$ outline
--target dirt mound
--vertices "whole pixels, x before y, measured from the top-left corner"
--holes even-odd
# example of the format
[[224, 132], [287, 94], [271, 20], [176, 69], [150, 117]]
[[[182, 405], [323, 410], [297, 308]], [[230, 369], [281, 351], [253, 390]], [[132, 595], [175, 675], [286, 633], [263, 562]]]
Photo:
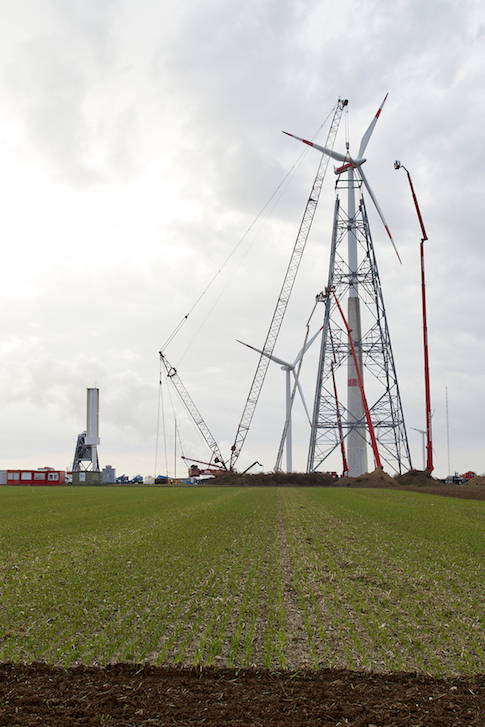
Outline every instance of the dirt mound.
[[468, 480], [466, 483], [467, 486], [473, 486], [484, 487], [485, 485], [485, 476], [477, 476]]
[[401, 486], [404, 485], [409, 485], [415, 487], [429, 487], [438, 484], [428, 472], [415, 469], [411, 469], [410, 471], [399, 475], [395, 475], [393, 479], [395, 483]]
[[269, 672], [264, 670], [180, 669], [122, 664], [105, 667], [78, 667], [63, 669], [42, 664], [22, 665], [0, 664], [0, 725], [4, 727], [98, 727], [109, 725], [120, 727], [163, 727], [167, 725], [182, 727], [203, 724], [209, 727], [278, 727], [282, 725], [332, 727], [339, 724], [356, 727], [425, 725], [429, 727], [479, 726], [484, 707], [484, 677], [439, 679], [413, 674], [380, 674], [327, 669], [316, 672]]
[[218, 485], [237, 486], [329, 486], [337, 484], [332, 476], [328, 474], [316, 472], [310, 473], [290, 473], [278, 472], [254, 474], [248, 473], [244, 474], [230, 473], [229, 472], [217, 476], [215, 479], [208, 480], [204, 484], [208, 486]]
[[363, 474], [357, 477], [350, 477], [340, 478], [338, 484], [340, 485], [354, 487], [376, 487], [393, 486], [395, 483], [392, 477], [382, 470], [377, 469], [371, 472]]

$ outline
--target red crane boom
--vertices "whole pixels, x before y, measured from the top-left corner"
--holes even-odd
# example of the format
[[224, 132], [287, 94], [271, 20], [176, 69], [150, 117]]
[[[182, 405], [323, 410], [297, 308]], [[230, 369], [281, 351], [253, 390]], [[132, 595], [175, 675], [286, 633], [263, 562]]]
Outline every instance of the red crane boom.
[[431, 405], [428, 342], [427, 313], [424, 255], [424, 243], [428, 239], [420, 209], [410, 174], [406, 167], [401, 162], [397, 161], [394, 163], [395, 169], [403, 168], [406, 172], [410, 187], [422, 234], [420, 245], [421, 296], [422, 304], [423, 334], [424, 364], [425, 394], [426, 436], [426, 471], [430, 473], [434, 470], [433, 457]]
[[352, 333], [339, 301], [333, 289], [325, 291], [328, 293], [332, 293], [335, 301], [340, 313], [347, 332], [349, 344], [354, 362], [356, 373], [366, 420], [374, 456], [376, 469], [382, 469], [382, 465], [379, 453], [373, 425], [364, 388], [362, 374], [352, 338]]

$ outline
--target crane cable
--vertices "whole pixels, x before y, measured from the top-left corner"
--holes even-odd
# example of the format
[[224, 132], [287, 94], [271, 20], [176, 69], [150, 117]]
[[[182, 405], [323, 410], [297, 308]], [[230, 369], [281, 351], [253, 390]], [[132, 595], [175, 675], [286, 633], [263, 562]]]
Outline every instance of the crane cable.
[[[220, 274], [232, 258], [270, 204], [276, 197], [308, 151], [305, 147], [290, 168], [284, 175], [280, 182], [276, 186], [272, 193], [235, 244], [230, 252], [199, 295], [189, 310], [182, 318], [170, 334], [160, 349], [164, 352], [178, 334], [192, 313], [206, 294]], [[335, 105], [310, 139], [315, 139], [335, 111]]]
[[158, 404], [157, 408], [156, 431], [155, 446], [154, 469], [154, 478], [157, 478], [158, 460], [159, 443], [160, 423], [161, 405], [162, 387], [162, 363], [160, 359], [159, 381]]
[[162, 407], [162, 427], [164, 448], [165, 468], [165, 472], [168, 481], [168, 469], [167, 446], [166, 426], [165, 415], [165, 411], [163, 391], [163, 384], [160, 387], [161, 397], [160, 395]]
[[344, 125], [345, 137], [345, 141], [347, 152], [349, 152], [350, 144], [349, 118], [349, 115], [348, 106], [347, 106], [344, 112]]
[[[163, 376], [164, 372], [162, 368], [162, 362], [160, 358], [159, 388], [158, 405], [157, 418], [156, 433], [154, 475], [155, 479], [157, 476], [158, 457], [160, 434], [160, 421], [162, 417], [163, 424], [162, 428], [164, 437], [164, 441], [166, 472], [168, 479], [168, 459], [167, 455], [166, 434], [163, 389]], [[175, 426], [175, 437], [177, 438], [182, 458], [185, 456], [183, 443], [178, 422], [170, 386], [167, 386], [167, 390]], [[175, 463], [174, 470], [177, 467]], [[174, 449], [176, 444], [175, 441]]]
[[177, 437], [181, 453], [183, 459], [184, 456], [184, 449], [181, 436], [174, 404], [172, 394], [171, 388], [169, 385], [167, 388], [168, 390], [169, 398], [175, 425], [175, 436]]
[[163, 393], [162, 364], [160, 359], [159, 388], [157, 416], [156, 433], [155, 451], [154, 470], [154, 479], [157, 479], [159, 445], [160, 433], [160, 422], [162, 422], [162, 430], [164, 446], [165, 470], [168, 480], [168, 471], [167, 448], [166, 435], [165, 412], [165, 406]]

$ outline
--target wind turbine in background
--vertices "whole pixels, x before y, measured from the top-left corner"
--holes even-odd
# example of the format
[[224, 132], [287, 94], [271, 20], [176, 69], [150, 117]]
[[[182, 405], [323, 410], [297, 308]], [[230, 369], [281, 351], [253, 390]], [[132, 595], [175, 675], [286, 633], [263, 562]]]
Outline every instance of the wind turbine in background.
[[413, 430], [421, 434], [422, 440], [422, 454], [423, 466], [423, 470], [424, 472], [426, 467], [425, 448], [425, 441], [427, 433], [427, 431], [415, 427], [411, 427]]
[[292, 395], [291, 378], [293, 376], [297, 388], [307, 416], [310, 426], [311, 424], [311, 419], [300, 382], [296, 370], [298, 365], [307, 351], [322, 331], [321, 327], [305, 344], [301, 349], [292, 363], [284, 360], [272, 354], [267, 353], [260, 349], [237, 339], [239, 343], [259, 353], [275, 363], [280, 364], [281, 368], [285, 373], [285, 397], [286, 405], [285, 410], [286, 414], [284, 431], [283, 436], [285, 438], [286, 450], [286, 469], [288, 473], [293, 471], [292, 458], [292, 405], [293, 399]]
[[[348, 314], [347, 318], [359, 370], [376, 384], [376, 394], [369, 408], [384, 461], [393, 469], [400, 472], [403, 466], [410, 469], [410, 456], [381, 286], [362, 189], [365, 188], [374, 205], [397, 256], [401, 261], [385, 217], [363, 170], [363, 166], [367, 160], [364, 155], [387, 98], [387, 93], [363, 136], [356, 156], [350, 155], [350, 144], [346, 138], [346, 153], [338, 152], [288, 132], [284, 133], [306, 144], [339, 163], [335, 170], [336, 178], [336, 198], [327, 290], [334, 289], [339, 300], [347, 299]], [[321, 301], [326, 303], [320, 357], [307, 466], [307, 471], [317, 471], [339, 444], [338, 423], [335, 400], [330, 386], [332, 363], [330, 340], [332, 336], [336, 347], [336, 362], [334, 368], [347, 364], [347, 399], [345, 433], [350, 477], [356, 477], [368, 471], [367, 454], [368, 431], [362, 394], [359, 388], [356, 363], [350, 353], [350, 346], [335, 312], [336, 305], [331, 296], [321, 295]], [[339, 188], [346, 192], [346, 210], [340, 202]], [[343, 252], [343, 239], [347, 239], [347, 252]], [[361, 313], [367, 314], [367, 322], [362, 322]]]

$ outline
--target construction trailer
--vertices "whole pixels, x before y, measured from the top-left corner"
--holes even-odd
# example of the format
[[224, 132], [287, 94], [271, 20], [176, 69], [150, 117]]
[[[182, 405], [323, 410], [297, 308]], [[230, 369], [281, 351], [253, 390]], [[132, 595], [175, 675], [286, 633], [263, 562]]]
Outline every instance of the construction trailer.
[[0, 485], [19, 486], [60, 486], [66, 484], [66, 471], [56, 470], [49, 468], [40, 468], [36, 470], [11, 469], [0, 470]]

